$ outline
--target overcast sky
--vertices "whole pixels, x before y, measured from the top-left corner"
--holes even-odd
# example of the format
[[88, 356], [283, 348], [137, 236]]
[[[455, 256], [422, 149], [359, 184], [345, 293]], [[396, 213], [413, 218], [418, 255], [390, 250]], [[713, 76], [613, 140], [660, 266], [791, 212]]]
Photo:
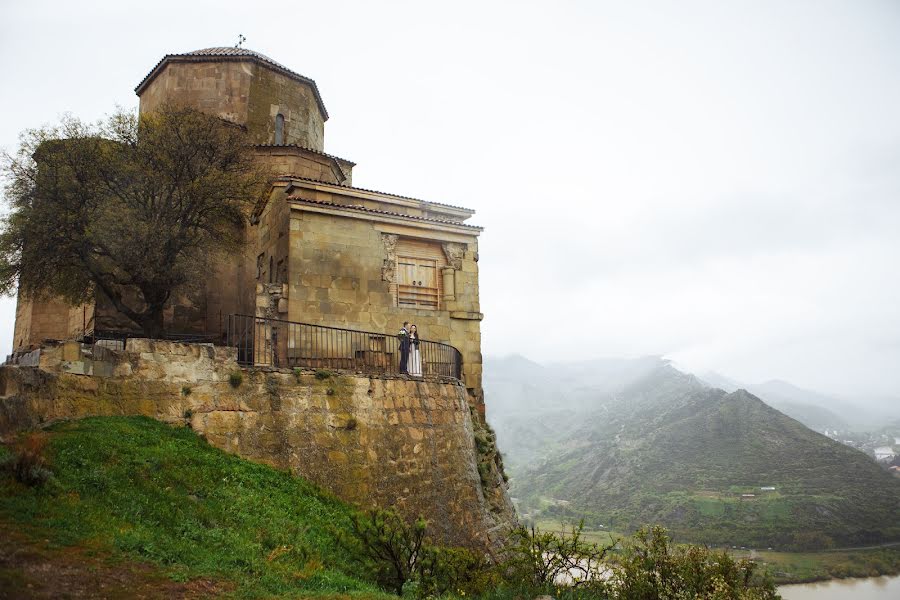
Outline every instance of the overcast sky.
[[[472, 222], [484, 226], [480, 252], [484, 352], [493, 356], [517, 352], [539, 361], [659, 354], [692, 371], [714, 370], [747, 382], [778, 378], [830, 393], [900, 395], [900, 3], [894, 0], [682, 2], [282, 2], [61, 2], [0, 0], [0, 146], [13, 151], [21, 129], [57, 120], [65, 111], [93, 121], [118, 106], [137, 107], [133, 88], [164, 54], [235, 43], [240, 32], [252, 48], [317, 81], [331, 116], [326, 126], [326, 151], [356, 161], [354, 185], [475, 208]], [[0, 300], [0, 348], [10, 349], [15, 301]]]

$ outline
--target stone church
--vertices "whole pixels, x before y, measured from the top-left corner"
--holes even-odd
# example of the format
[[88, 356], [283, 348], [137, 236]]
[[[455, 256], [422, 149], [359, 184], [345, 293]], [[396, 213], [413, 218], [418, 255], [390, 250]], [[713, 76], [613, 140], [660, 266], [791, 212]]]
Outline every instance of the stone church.
[[[461, 351], [463, 382], [482, 409], [478, 259], [478, 237], [482, 229], [466, 223], [474, 210], [352, 186], [353, 162], [324, 152], [324, 127], [329, 115], [315, 82], [261, 54], [245, 48], [219, 47], [163, 56], [136, 88], [142, 114], [169, 102], [194, 107], [245, 127], [258, 158], [275, 174], [267, 200], [256, 207], [247, 230], [247, 251], [223, 264], [205, 281], [205, 289], [191, 298], [174, 300], [166, 312], [166, 328], [170, 332], [203, 334], [223, 340], [229, 315], [238, 314], [393, 335], [405, 320], [416, 323], [425, 339], [447, 343]], [[72, 307], [56, 300], [32, 301], [19, 297], [13, 350], [26, 351], [46, 341], [78, 338], [97, 331], [127, 330], [134, 327], [100, 297], [88, 305]]]

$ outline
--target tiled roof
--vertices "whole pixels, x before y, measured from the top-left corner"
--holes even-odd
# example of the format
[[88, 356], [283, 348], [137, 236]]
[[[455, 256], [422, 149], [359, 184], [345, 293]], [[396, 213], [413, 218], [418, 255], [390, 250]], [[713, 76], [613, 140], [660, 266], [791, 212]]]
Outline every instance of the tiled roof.
[[203, 61], [242, 61], [247, 60], [262, 64], [296, 81], [310, 85], [313, 90], [316, 100], [325, 120], [329, 119], [328, 114], [315, 81], [289, 69], [276, 61], [258, 52], [246, 48], [224, 47], [212, 47], [184, 53], [166, 54], [134, 89], [138, 95], [159, 73], [166, 62], [170, 60], [182, 62]]
[[355, 162], [339, 157], [308, 147], [297, 144], [284, 144], [280, 145], [276, 144], [258, 144], [253, 147], [262, 148], [296, 148], [333, 159], [335, 160], [342, 161], [352, 166], [356, 166]]
[[363, 212], [404, 218], [427, 222], [431, 222], [462, 227], [477, 231], [483, 231], [482, 227], [467, 224], [451, 220], [431, 218], [405, 214], [396, 212], [374, 209], [359, 205], [347, 205], [295, 197], [289, 197], [288, 201], [303, 203], [318, 206], [329, 207], [341, 209], [349, 209]]
[[[344, 189], [348, 189], [377, 194], [408, 200], [412, 200], [418, 202], [455, 209], [469, 212], [474, 214], [474, 210], [463, 207], [437, 202], [431, 201], [405, 196], [369, 189], [350, 186], [337, 186]], [[292, 174], [285, 174], [277, 177], [277, 179], [294, 179], [329, 185], [337, 185], [332, 183], [301, 176], [297, 176]]]

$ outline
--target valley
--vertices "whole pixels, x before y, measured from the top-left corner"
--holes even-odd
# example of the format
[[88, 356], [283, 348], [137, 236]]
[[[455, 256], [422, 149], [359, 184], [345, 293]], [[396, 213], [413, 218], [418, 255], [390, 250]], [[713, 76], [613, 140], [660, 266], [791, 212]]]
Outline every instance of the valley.
[[724, 391], [677, 370], [661, 359], [615, 360], [544, 367], [517, 356], [498, 361], [490, 361], [486, 379], [489, 413], [511, 480], [511, 493], [523, 519], [540, 524], [585, 521], [585, 527], [603, 536], [605, 532], [628, 533], [645, 523], [661, 523], [680, 541], [766, 552], [773, 575], [781, 581], [801, 581], [843, 576], [900, 572], [900, 553], [895, 546], [858, 553], [820, 551], [893, 544], [900, 541], [900, 481], [866, 454], [814, 431], [745, 390]]

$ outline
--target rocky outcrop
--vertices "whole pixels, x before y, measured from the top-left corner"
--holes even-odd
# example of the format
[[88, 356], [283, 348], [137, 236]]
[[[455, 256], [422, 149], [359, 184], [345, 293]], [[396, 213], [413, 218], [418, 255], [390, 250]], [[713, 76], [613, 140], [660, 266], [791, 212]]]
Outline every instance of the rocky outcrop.
[[394, 506], [411, 517], [424, 515], [443, 542], [473, 547], [494, 546], [516, 517], [508, 497], [498, 454], [484, 451], [485, 426], [470, 405], [466, 389], [452, 380], [417, 380], [325, 371], [241, 370], [231, 349], [209, 345], [129, 340], [124, 351], [97, 350], [94, 355], [76, 343], [42, 350], [37, 367], [7, 366], [0, 368], [0, 435], [5, 436], [52, 421], [98, 415], [144, 415], [192, 427], [213, 445], [246, 458], [285, 469], [308, 478], [343, 499], [361, 505]]

